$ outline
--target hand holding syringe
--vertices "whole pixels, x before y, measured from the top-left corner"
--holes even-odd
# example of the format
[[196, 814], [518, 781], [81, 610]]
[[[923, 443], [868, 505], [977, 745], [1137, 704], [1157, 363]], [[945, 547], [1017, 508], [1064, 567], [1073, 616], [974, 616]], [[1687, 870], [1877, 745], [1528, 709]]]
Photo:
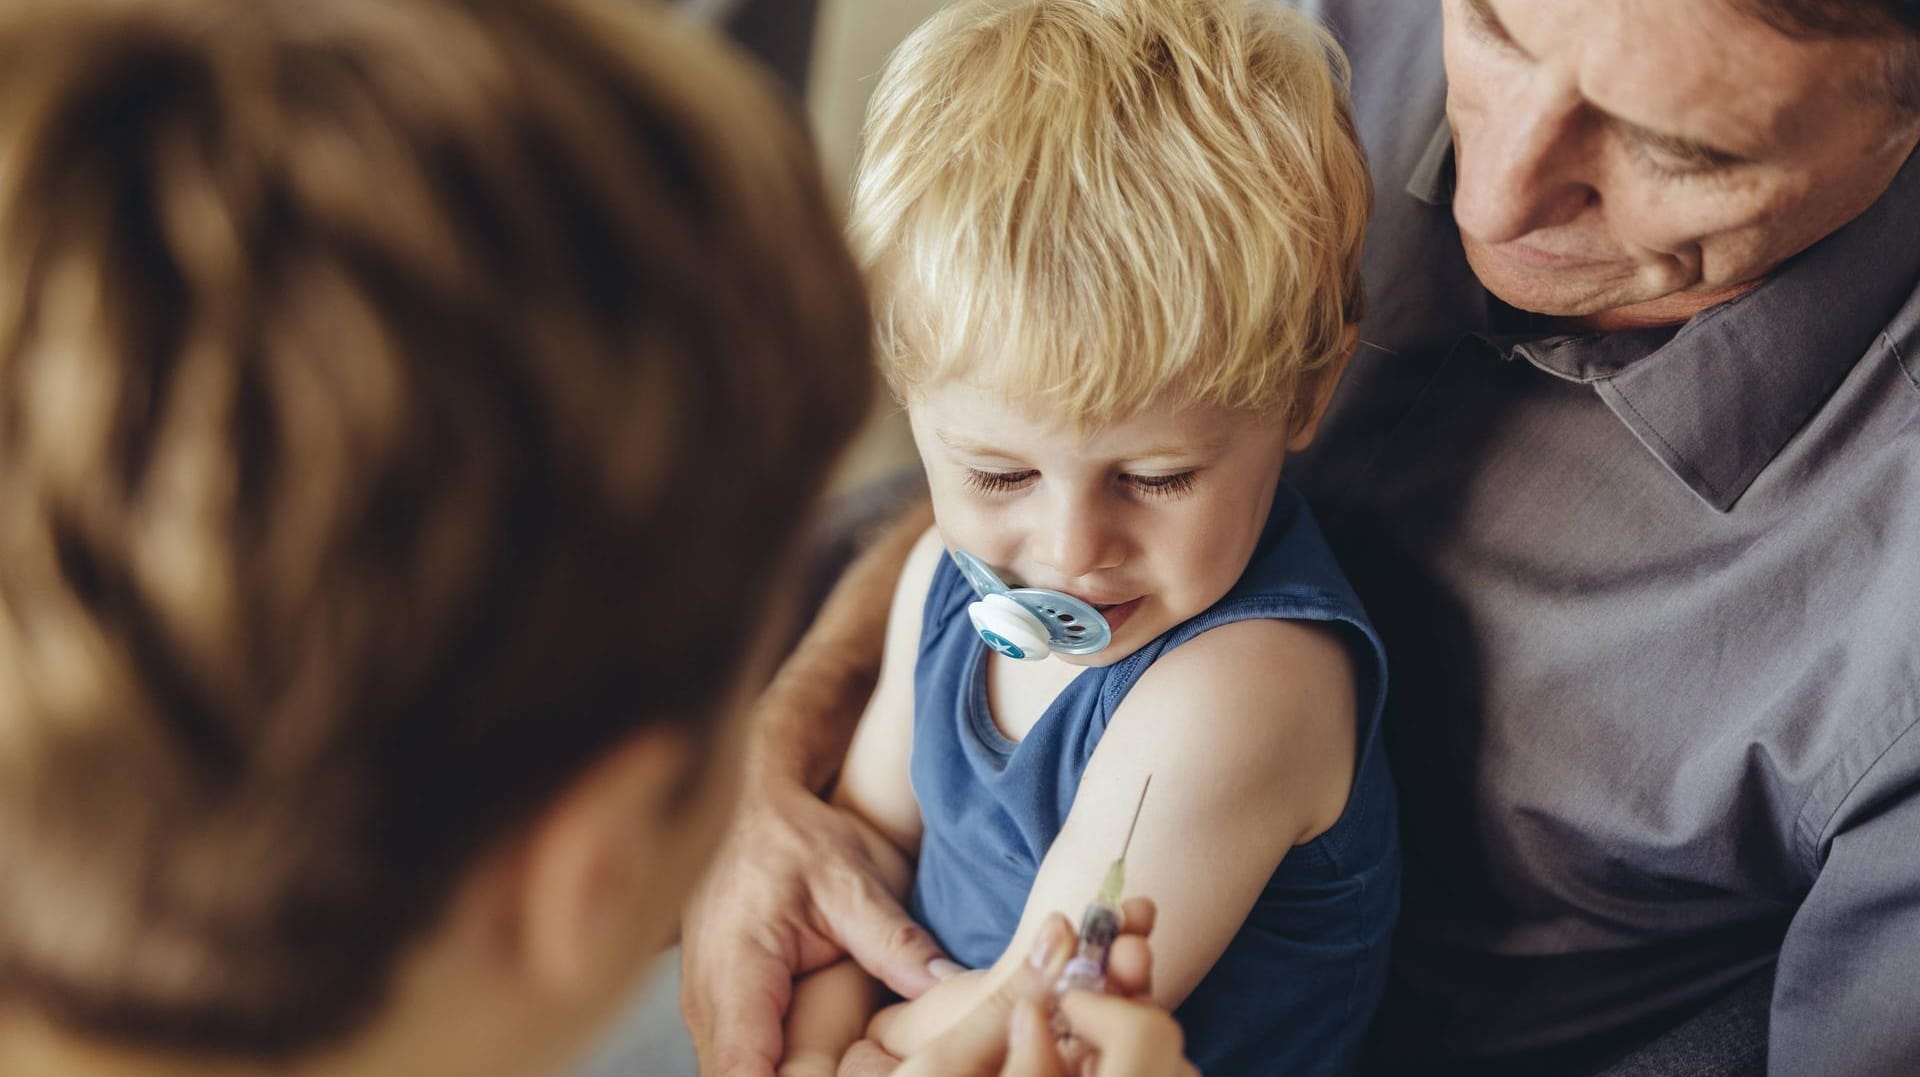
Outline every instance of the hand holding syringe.
[[[1074, 926], [1061, 914], [1050, 914], [1017, 971], [985, 1000], [974, 1005], [935, 1038], [898, 1063], [867, 1040], [861, 1045], [875, 1048], [856, 1060], [850, 1053], [840, 1073], [891, 1073], [895, 1077], [952, 1077], [956, 1074], [997, 1074], [1001, 1077], [1059, 1077], [1063, 1072], [1091, 1077], [1200, 1077], [1182, 1055], [1183, 1038], [1178, 1024], [1149, 997], [1152, 955], [1146, 942], [1157, 914], [1151, 899], [1134, 895], [1123, 902], [1120, 931], [1111, 948], [1104, 992], [1073, 990], [1055, 999], [1054, 984], [1063, 979]], [[1066, 1020], [1075, 1030], [1069, 1038], [1057, 1038], [1057, 1023], [1050, 1029], [1050, 1020]]]
[[[1084, 911], [1078, 935], [1075, 955], [1066, 965], [1054, 986], [1054, 994], [1058, 996], [1072, 990], [1104, 990], [1110, 949], [1123, 924], [1121, 905], [1125, 874], [1125, 861], [1151, 779], [1150, 773], [1143, 786], [1119, 856], [1110, 865], [1097, 895]], [[1056, 1014], [1055, 1031], [1064, 1036], [1068, 1031]]]
[[[1151, 901], [1141, 896], [1123, 900], [1126, 858], [1147, 792], [1144, 785], [1118, 859], [1110, 865], [1097, 895], [1086, 908], [1071, 956], [1062, 964], [1063, 944], [1072, 927], [1063, 915], [1051, 914], [1015, 973], [999, 984], [984, 1003], [975, 995], [960, 1010], [940, 1009], [941, 1023], [931, 1040], [914, 1040], [901, 1024], [918, 1016], [912, 1012], [959, 982], [950, 979], [916, 1002], [888, 1008], [875, 1017], [869, 1031], [871, 1039], [855, 1046], [889, 1049], [907, 1060], [894, 1072], [935, 1075], [975, 1071], [956, 1064], [958, 1058], [973, 1059], [988, 1041], [1002, 1054], [1006, 1052], [1007, 1006], [1031, 1009], [1031, 1020], [1044, 1027], [1050, 1023], [1054, 1037], [1042, 1037], [1049, 1058], [1057, 1050], [1071, 1072], [1079, 1072], [1089, 1051], [1099, 1052], [1103, 1045], [1119, 1045], [1128, 1066], [1137, 1061], [1150, 1043], [1165, 1048], [1171, 1073], [1192, 1074], [1192, 1068], [1180, 1060], [1178, 1027], [1148, 996], [1151, 956], [1145, 941], [1157, 914]], [[1084, 1035], [1074, 1035], [1067, 1014], [1071, 1010], [1090, 1023]], [[873, 1067], [887, 1056], [868, 1053], [859, 1061]], [[1027, 1073], [1027, 1069], [989, 1069], [977, 1072]], [[1062, 1072], [1044, 1067], [1034, 1072]], [[849, 1072], [843, 1058], [841, 1072]]]

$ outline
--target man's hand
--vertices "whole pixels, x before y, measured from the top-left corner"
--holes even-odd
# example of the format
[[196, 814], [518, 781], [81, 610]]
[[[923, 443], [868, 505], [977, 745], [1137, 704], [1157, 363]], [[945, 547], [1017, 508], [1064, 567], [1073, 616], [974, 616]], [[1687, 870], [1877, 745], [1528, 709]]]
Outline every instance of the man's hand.
[[682, 1011], [692, 1034], [702, 1073], [719, 1077], [771, 1077], [782, 1053], [782, 1018], [789, 1006], [793, 979], [849, 955], [900, 996], [916, 997], [954, 967], [925, 931], [909, 919], [893, 896], [909, 879], [910, 865], [876, 831], [855, 816], [826, 804], [791, 778], [764, 774], [744, 798], [731, 833], [708, 878], [691, 903], [684, 923]]
[[791, 999], [793, 979], [849, 954], [900, 995], [916, 996], [933, 982], [928, 962], [944, 959], [927, 934], [907, 919], [891, 893], [903, 892], [909, 875], [901, 856], [865, 823], [824, 803], [812, 792], [831, 784], [878, 678], [891, 596], [909, 552], [931, 523], [931, 507], [923, 498], [904, 510], [847, 570], [761, 699], [741, 803], [728, 840], [684, 918], [682, 1009], [704, 1072], [711, 1077], [770, 1077], [782, 1053], [782, 1021]]

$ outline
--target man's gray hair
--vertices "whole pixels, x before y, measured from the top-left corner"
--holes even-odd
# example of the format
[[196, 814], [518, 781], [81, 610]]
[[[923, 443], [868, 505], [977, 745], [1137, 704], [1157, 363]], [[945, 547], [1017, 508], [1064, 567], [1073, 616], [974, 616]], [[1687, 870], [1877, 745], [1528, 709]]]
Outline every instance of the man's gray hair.
[[1738, 7], [1792, 37], [1804, 39], [1818, 37], [1886, 37], [1893, 40], [1885, 58], [1884, 79], [1893, 101], [1903, 110], [1920, 118], [1920, 0], [1733, 0]]

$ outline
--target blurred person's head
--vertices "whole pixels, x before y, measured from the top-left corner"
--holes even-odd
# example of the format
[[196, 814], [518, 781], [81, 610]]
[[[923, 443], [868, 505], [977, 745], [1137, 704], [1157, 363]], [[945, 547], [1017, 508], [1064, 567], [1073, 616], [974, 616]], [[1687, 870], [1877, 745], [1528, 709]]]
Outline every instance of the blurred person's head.
[[611, 1012], [664, 940], [720, 828], [734, 783], [736, 712], [778, 608], [787, 547], [868, 396], [868, 311], [803, 135], [785, 103], [722, 46], [644, 5], [588, 0], [24, 0], [0, 8], [0, 1069], [11, 1073], [309, 1066], [363, 1073], [516, 1073], [557, 1065]]
[[1306, 443], [1352, 348], [1362, 297], [1358, 266], [1372, 190], [1346, 105], [1345, 58], [1325, 30], [1283, 5], [1211, 0], [967, 0], [945, 9], [901, 46], [883, 74], [871, 104], [850, 227], [874, 290], [881, 370], [907, 410], [928, 476], [942, 540], [982, 558], [1018, 583], [1068, 592], [1103, 610], [1115, 642], [1083, 662], [1110, 663], [1218, 600], [1241, 574], [1264, 525], [1286, 451]]
[[1517, 307], [1551, 315], [1595, 318], [1600, 327], [1672, 323], [1751, 288], [1783, 262], [1856, 217], [1882, 193], [1920, 139], [1920, 1], [1885, 0], [1445, 0], [1448, 109], [1458, 157], [1453, 209], [1473, 269], [1492, 292]]

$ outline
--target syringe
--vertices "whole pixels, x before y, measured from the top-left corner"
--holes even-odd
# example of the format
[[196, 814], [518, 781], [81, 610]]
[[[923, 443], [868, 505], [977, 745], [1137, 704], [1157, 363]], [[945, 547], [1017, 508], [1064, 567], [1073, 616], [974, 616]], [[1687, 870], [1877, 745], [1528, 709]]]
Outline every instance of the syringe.
[[1151, 779], [1150, 773], [1145, 781], [1119, 857], [1110, 864], [1096, 898], [1085, 908], [1079, 931], [1075, 955], [1066, 965], [1053, 987], [1057, 995], [1076, 989], [1103, 990], [1110, 948], [1122, 925], [1121, 903], [1124, 884], [1125, 861]]

